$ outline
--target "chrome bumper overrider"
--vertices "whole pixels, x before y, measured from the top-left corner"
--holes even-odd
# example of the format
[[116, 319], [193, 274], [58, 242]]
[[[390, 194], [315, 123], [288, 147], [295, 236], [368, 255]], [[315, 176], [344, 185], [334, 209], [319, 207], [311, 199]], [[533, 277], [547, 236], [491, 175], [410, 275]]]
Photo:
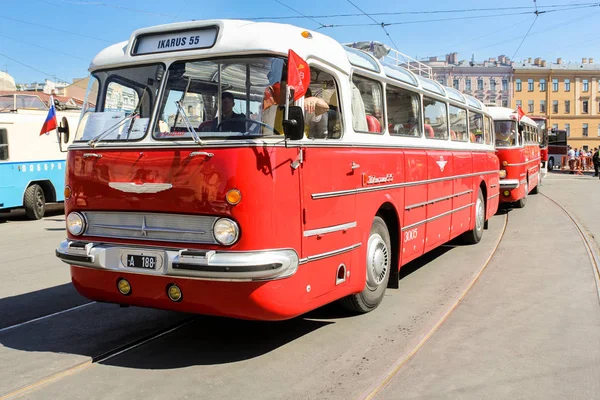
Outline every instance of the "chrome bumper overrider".
[[506, 190], [514, 189], [519, 187], [519, 182], [517, 179], [513, 179], [503, 180], [501, 178], [500, 183], [500, 188], [503, 189], [508, 189]]
[[[299, 260], [298, 255], [294, 250], [286, 249], [241, 252], [187, 249], [167, 249], [65, 240], [60, 245], [56, 250], [56, 256], [66, 263], [72, 265], [89, 267], [104, 270], [163, 276], [174, 276], [221, 280], [244, 281], [279, 279], [293, 275], [298, 270]], [[152, 269], [127, 267], [127, 257], [133, 255], [156, 257], [157, 262], [156, 267]]]

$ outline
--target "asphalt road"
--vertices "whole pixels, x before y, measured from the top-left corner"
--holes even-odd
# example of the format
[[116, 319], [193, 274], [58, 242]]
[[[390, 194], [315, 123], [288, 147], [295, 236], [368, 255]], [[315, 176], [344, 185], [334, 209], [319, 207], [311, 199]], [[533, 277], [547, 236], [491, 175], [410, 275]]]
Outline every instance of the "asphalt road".
[[[600, 398], [600, 307], [592, 268], [582, 241], [572, 223], [554, 203], [540, 195], [531, 196], [525, 209], [504, 211], [493, 218], [482, 242], [474, 246], [444, 246], [403, 268], [399, 290], [388, 290], [382, 306], [367, 315], [351, 316], [332, 305], [292, 320], [274, 323], [241, 321], [91, 303], [72, 290], [67, 265], [55, 259], [53, 251], [64, 235], [64, 216], [58, 212], [40, 221], [26, 221], [15, 216], [0, 224], [1, 283], [0, 301], [0, 395], [37, 399], [189, 398], [216, 399], [350, 399], [371, 396], [382, 399], [427, 398]], [[599, 180], [550, 174], [541, 190], [560, 202], [585, 223], [590, 234], [600, 233], [600, 217], [588, 209], [595, 203], [580, 201], [584, 196], [600, 196]], [[107, 358], [102, 355], [174, 327], [178, 329], [128, 351]], [[497, 251], [483, 269], [501, 237], [506, 219], [508, 226]], [[62, 310], [71, 310], [45, 318]]]

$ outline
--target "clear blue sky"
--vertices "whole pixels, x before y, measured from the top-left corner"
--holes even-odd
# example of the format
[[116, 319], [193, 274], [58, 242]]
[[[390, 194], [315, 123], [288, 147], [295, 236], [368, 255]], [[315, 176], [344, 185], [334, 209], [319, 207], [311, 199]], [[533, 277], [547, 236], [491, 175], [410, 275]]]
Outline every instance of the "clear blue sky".
[[[361, 13], [347, 0], [293, 1], [287, 0], [67, 0], [3, 0], [0, 12], [0, 70], [7, 70], [19, 84], [42, 80], [53, 76], [70, 81], [74, 78], [87, 76], [89, 63], [95, 54], [112, 43], [127, 40], [134, 29], [160, 24], [194, 19], [279, 17], [300, 15], [285, 6], [286, 5], [305, 15], [328, 15]], [[383, 29], [378, 26], [327, 27], [319, 30], [341, 42], [376, 40], [390, 44], [395, 43], [400, 51], [414, 57], [441, 56], [457, 50], [460, 59], [470, 59], [473, 53], [478, 61], [503, 54], [512, 57], [535, 19], [533, 0], [497, 0], [452, 2], [437, 0], [420, 1], [350, 0], [367, 13], [386, 13], [372, 16], [375, 21], [394, 24], [386, 27], [391, 39], [387, 37]], [[600, 6], [540, 14], [516, 55], [516, 60], [532, 57], [554, 60], [560, 56], [566, 61], [581, 61], [581, 57], [595, 57], [600, 63], [600, 55], [597, 50], [600, 39], [596, 22], [600, 16]], [[320, 25], [372, 24], [373, 20], [365, 16], [316, 18], [317, 22], [302, 17], [278, 21], [315, 29]], [[552, 10], [546, 6], [565, 5], [574, 8], [592, 2], [584, 0], [536, 0], [540, 11]], [[391, 13], [424, 11], [471, 10], [479, 8], [512, 8], [502, 10], [430, 14], [396, 15]], [[470, 19], [431, 21], [437, 19], [461, 18], [470, 17]], [[518, 7], [533, 7], [526, 10]]]

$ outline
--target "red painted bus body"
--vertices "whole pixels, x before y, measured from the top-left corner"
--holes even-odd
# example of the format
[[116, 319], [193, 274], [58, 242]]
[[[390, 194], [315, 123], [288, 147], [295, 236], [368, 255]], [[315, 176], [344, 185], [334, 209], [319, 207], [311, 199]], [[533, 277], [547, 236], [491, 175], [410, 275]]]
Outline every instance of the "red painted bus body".
[[[314, 31], [309, 41], [299, 28], [284, 25], [292, 39], [271, 51], [284, 56], [291, 45], [307, 60], [314, 51], [317, 58], [331, 59], [335, 69], [315, 63], [332, 76], [326, 83], [337, 82], [342, 100], [328, 106], [342, 111], [344, 134], [322, 140], [305, 137], [294, 139], [273, 135], [249, 139], [238, 135], [221, 141], [204, 135], [201, 141], [165, 140], [149, 130], [136, 141], [115, 140], [95, 143], [103, 133], [90, 140], [78, 136], [67, 157], [67, 238], [57, 250], [57, 256], [70, 266], [73, 284], [83, 296], [98, 301], [244, 319], [281, 320], [295, 317], [333, 301], [366, 293], [370, 279], [375, 278], [376, 290], [397, 286], [400, 267], [455, 237], [478, 233], [471, 244], [480, 240], [485, 222], [497, 212], [499, 199], [499, 161], [494, 149], [491, 119], [481, 103], [428, 80], [420, 84], [415, 76], [399, 70], [412, 86], [385, 76], [381, 67], [378, 75], [363, 67], [369, 56], [365, 52], [363, 63], [351, 64], [346, 49]], [[377, 132], [356, 132], [350, 103], [350, 76], [361, 75], [379, 84], [395, 85], [420, 100], [412, 105], [422, 110], [421, 93], [462, 109], [465, 125], [480, 134], [478, 141], [452, 141], [446, 125], [446, 140], [425, 139], [422, 114], [418, 123], [420, 135], [394, 136], [388, 130]], [[219, 32], [228, 33], [241, 55], [260, 52], [273, 40], [257, 34], [273, 24], [219, 22]], [[193, 67], [162, 69], [139, 81], [140, 86], [153, 83], [158, 77], [174, 75], [173, 82], [185, 73], [197, 73], [209, 63], [196, 62]], [[123, 57], [134, 66], [138, 61], [132, 56], [122, 56], [122, 46], [116, 46], [97, 67], [99, 77], [112, 63], [121, 67]], [[224, 219], [237, 238], [225, 246], [218, 238], [214, 228]], [[172, 25], [173, 32], [203, 28], [201, 21]], [[253, 50], [239, 41], [265, 39]], [[101, 88], [95, 112], [103, 115], [103, 96]], [[214, 90], [219, 84], [193, 87], [197, 92]], [[467, 124], [467, 114], [487, 126]], [[132, 40], [152, 33], [143, 30], [132, 36]], [[441, 94], [425, 93], [426, 83]], [[228, 52], [228, 36], [218, 39]], [[153, 260], [151, 265], [137, 264], [133, 256], [144, 261]], [[389, 125], [380, 122], [367, 126], [371, 129]], [[198, 58], [209, 57], [199, 49]], [[234, 100], [245, 101], [239, 93]], [[242, 195], [230, 199], [231, 192]]]

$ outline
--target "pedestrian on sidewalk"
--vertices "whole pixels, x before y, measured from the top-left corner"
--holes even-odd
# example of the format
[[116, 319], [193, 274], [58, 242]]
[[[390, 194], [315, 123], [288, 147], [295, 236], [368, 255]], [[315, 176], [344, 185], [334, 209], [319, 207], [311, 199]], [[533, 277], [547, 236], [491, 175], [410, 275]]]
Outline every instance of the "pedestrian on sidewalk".
[[570, 147], [572, 146], [568, 146], [568, 151], [567, 155], [568, 157], [568, 161], [570, 172], [570, 174], [574, 174], [575, 172], [575, 161], [576, 163], [575, 156], [575, 152], [573, 148]]
[[594, 177], [598, 177], [599, 175], [599, 169], [600, 163], [599, 156], [599, 152], [598, 148], [594, 148], [592, 158], [593, 163], [594, 167]]

